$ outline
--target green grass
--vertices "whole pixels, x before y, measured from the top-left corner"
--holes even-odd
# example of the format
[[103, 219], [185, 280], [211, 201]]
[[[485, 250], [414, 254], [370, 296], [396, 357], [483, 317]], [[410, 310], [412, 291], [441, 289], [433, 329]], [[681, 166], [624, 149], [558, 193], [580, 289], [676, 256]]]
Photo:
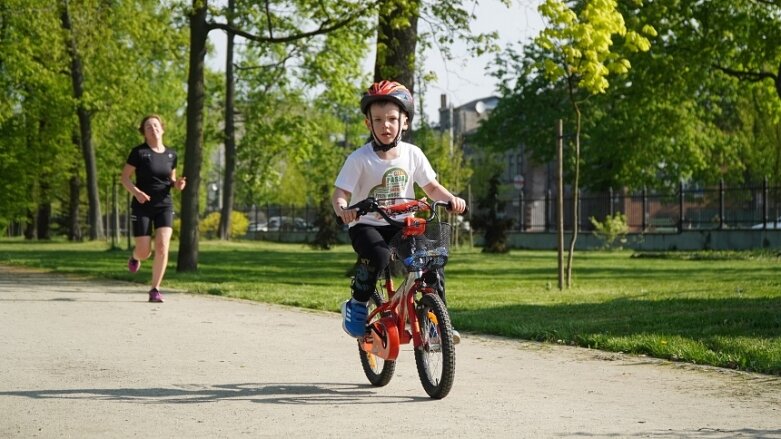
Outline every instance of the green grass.
[[[447, 267], [448, 302], [454, 324], [462, 332], [489, 334], [646, 355], [673, 360], [781, 375], [781, 259], [773, 252], [632, 253], [628, 252], [579, 252], [574, 261], [575, 287], [562, 293], [556, 287], [556, 254], [548, 251], [515, 251], [502, 255], [485, 255], [474, 249], [454, 251]], [[340, 302], [349, 296], [349, 279], [344, 275], [355, 259], [351, 247], [342, 245], [331, 251], [316, 251], [304, 245], [257, 242], [201, 242], [198, 273], [176, 273], [176, 251], [172, 251], [164, 286], [189, 291], [336, 312]], [[25, 265], [80, 275], [145, 283], [149, 281], [149, 262], [145, 263], [140, 274], [129, 274], [126, 269], [127, 251], [108, 251], [106, 243], [36, 243], [6, 240], [0, 242], [0, 263]]]

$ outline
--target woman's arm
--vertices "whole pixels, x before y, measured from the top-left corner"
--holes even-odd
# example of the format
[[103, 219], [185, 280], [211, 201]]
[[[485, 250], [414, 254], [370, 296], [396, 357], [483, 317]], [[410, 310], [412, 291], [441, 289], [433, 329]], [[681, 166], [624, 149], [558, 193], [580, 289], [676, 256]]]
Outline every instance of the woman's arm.
[[126, 163], [122, 171], [120, 180], [122, 185], [131, 195], [135, 197], [138, 202], [142, 204], [152, 199], [145, 193], [135, 186], [132, 181], [131, 176], [135, 171], [135, 167], [131, 165]]
[[170, 176], [172, 186], [176, 188], [181, 191], [186, 187], [186, 177], [183, 177], [179, 179], [176, 178], [176, 169], [173, 169]]

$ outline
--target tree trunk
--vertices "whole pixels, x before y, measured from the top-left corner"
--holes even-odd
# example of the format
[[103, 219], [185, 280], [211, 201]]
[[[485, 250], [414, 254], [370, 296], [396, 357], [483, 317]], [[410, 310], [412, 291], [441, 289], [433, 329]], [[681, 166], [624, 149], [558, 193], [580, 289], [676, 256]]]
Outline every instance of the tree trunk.
[[40, 200], [37, 207], [36, 218], [37, 225], [36, 230], [36, 240], [51, 240], [51, 218], [52, 214], [51, 193], [51, 186], [44, 175], [40, 184]]
[[68, 7], [68, 0], [63, 0], [61, 18], [63, 28], [66, 32], [68, 40], [68, 50], [71, 60], [71, 77], [74, 97], [77, 104], [77, 114], [79, 122], [80, 136], [79, 142], [85, 164], [89, 209], [89, 218], [90, 240], [96, 240], [104, 236], [100, 203], [97, 168], [94, 148], [91, 142], [91, 114], [83, 103], [84, 84], [83, 68], [74, 37]]
[[69, 181], [69, 196], [68, 219], [68, 239], [71, 241], [82, 241], [82, 236], [79, 219], [80, 191], [81, 183], [76, 170], [74, 170], [74, 174]]
[[313, 243], [313, 247], [323, 250], [330, 250], [334, 244], [338, 244], [339, 227], [336, 220], [330, 200], [330, 195], [332, 188], [330, 184], [324, 184], [319, 187], [320, 198], [314, 223], [317, 229]]
[[[389, 80], [396, 81], [406, 86], [414, 96], [416, 50], [417, 38], [417, 25], [420, 8], [420, 0], [405, 1], [393, 0], [382, 0], [379, 8], [380, 12], [378, 29], [377, 46], [374, 74], [374, 81]], [[392, 23], [401, 16], [407, 17], [409, 21], [409, 26], [401, 28], [395, 27]], [[410, 129], [403, 133], [402, 139], [408, 142], [412, 141], [412, 128], [410, 123]]]
[[[420, 0], [407, 1], [391, 0], [382, 0], [380, 4], [380, 11], [377, 42], [377, 52], [375, 61], [374, 76], [374, 81], [387, 80], [392, 80], [402, 83], [414, 94], [416, 49], [417, 41], [417, 24], [420, 11]], [[407, 17], [410, 26], [401, 28], [393, 25], [394, 21], [398, 22], [399, 17]]]
[[39, 204], [38, 206], [36, 218], [37, 225], [36, 232], [36, 236], [37, 240], [51, 240], [51, 233], [50, 224], [52, 208], [51, 203], [47, 201]]
[[193, 0], [193, 9], [190, 18], [190, 49], [188, 81], [186, 143], [184, 170], [183, 174], [187, 179], [187, 185], [182, 195], [180, 242], [177, 265], [177, 272], [197, 271], [198, 255], [199, 194], [202, 159], [204, 90], [204, 63], [206, 52], [206, 44], [209, 30], [206, 21], [208, 0]]
[[580, 194], [579, 185], [580, 149], [581, 114], [578, 106], [573, 98], [573, 103], [576, 116], [575, 151], [574, 176], [573, 186], [572, 215], [573, 220], [572, 229], [572, 234], [570, 242], [567, 263], [566, 283], [568, 288], [572, 288], [572, 268], [578, 232], [580, 218], [579, 211]]
[[557, 120], [557, 137], [556, 141], [557, 147], [557, 195], [556, 200], [557, 212], [556, 225], [557, 231], [557, 246], [558, 276], [558, 287], [560, 291], [564, 289], [564, 266], [563, 262], [564, 240], [564, 199], [563, 142], [563, 119]]
[[[420, 5], [420, 0], [405, 1], [401, 0], [381, 0], [379, 6], [379, 17], [374, 74], [374, 81], [389, 80], [396, 81], [406, 86], [414, 96], [415, 61], [417, 38], [417, 23], [419, 15]], [[409, 21], [409, 26], [400, 28], [393, 25], [402, 17], [406, 17]], [[404, 133], [403, 139], [409, 142], [411, 135], [409, 130]], [[392, 271], [398, 271], [398, 266], [392, 267]], [[359, 257], [353, 268], [360, 262]]]
[[24, 231], [24, 236], [26, 240], [33, 240], [37, 235], [37, 221], [35, 212], [31, 209], [27, 209], [27, 219]]
[[[234, 184], [236, 161], [235, 118], [235, 81], [233, 68], [234, 40], [235, 36], [233, 32], [228, 32], [227, 37], [226, 60], [226, 86], [224, 146], [225, 150], [225, 167], [223, 175], [223, 185], [222, 192], [223, 200], [218, 233], [220, 239], [225, 240], [230, 239], [231, 217], [234, 199]], [[233, 26], [232, 19], [234, 11], [234, 0], [228, 0], [228, 25]]]

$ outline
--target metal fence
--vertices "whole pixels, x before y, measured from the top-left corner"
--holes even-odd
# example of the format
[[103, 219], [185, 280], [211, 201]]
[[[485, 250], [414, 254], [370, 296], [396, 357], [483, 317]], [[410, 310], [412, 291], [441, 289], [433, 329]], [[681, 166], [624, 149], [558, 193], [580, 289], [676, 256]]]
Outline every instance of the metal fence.
[[[636, 192], [620, 191], [609, 191], [605, 193], [582, 193], [579, 199], [579, 219], [578, 230], [587, 232], [595, 230], [590, 218], [601, 222], [609, 215], [622, 213], [626, 218], [630, 233], [676, 233], [686, 230], [772, 229], [781, 227], [781, 186], [771, 187], [765, 182], [754, 186], [729, 187], [723, 183], [715, 187], [685, 187], [682, 183], [674, 193], [664, 194], [645, 190]], [[512, 231], [523, 233], [539, 233], [555, 231], [556, 207], [555, 193], [549, 191], [546, 197], [539, 198], [527, 197], [522, 190], [503, 200], [505, 206], [500, 216], [512, 220]], [[315, 230], [316, 207], [311, 205], [300, 207], [290, 205], [262, 204], [239, 210], [247, 216], [250, 222], [248, 233], [259, 232], [288, 231], [307, 232]], [[572, 230], [572, 198], [569, 194], [564, 201], [564, 214], [565, 230]], [[480, 214], [476, 206], [472, 206], [474, 214]]]
[[[604, 193], [583, 193], [578, 200], [579, 216], [578, 231], [594, 231], [590, 218], [601, 222], [609, 215], [621, 213], [625, 216], [631, 233], [676, 233], [686, 230], [764, 229], [781, 227], [781, 186], [771, 187], [765, 181], [761, 185], [736, 187], [728, 187], [723, 183], [716, 187], [702, 188], [686, 188], [682, 183], [674, 194], [662, 194], [645, 190], [637, 192], [611, 191]], [[544, 198], [529, 198], [521, 191], [516, 194], [515, 199], [505, 200], [504, 216], [513, 220], [513, 231], [530, 233], [555, 231], [557, 210], [555, 195], [550, 190]], [[564, 199], [564, 225], [566, 230], [572, 230], [572, 216], [573, 200], [571, 194]]]

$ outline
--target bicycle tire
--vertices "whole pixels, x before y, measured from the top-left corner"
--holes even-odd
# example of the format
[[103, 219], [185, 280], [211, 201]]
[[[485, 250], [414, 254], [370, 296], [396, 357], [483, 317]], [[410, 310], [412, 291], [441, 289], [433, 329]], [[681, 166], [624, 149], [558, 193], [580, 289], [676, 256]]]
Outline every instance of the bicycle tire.
[[453, 332], [449, 314], [441, 298], [433, 294], [425, 294], [418, 302], [416, 310], [424, 343], [415, 349], [415, 358], [420, 379], [426, 393], [433, 399], [441, 399], [448, 395], [454, 382], [455, 374], [455, 346], [453, 340]]
[[[396, 360], [385, 360], [375, 355], [360, 348], [360, 341], [359, 343], [359, 354], [362, 367], [365, 374], [371, 384], [376, 387], [381, 387], [387, 385], [390, 381], [395, 371]], [[376, 291], [372, 293], [370, 303], [370, 313], [372, 306], [376, 307], [380, 305], [383, 300], [379, 293]]]

